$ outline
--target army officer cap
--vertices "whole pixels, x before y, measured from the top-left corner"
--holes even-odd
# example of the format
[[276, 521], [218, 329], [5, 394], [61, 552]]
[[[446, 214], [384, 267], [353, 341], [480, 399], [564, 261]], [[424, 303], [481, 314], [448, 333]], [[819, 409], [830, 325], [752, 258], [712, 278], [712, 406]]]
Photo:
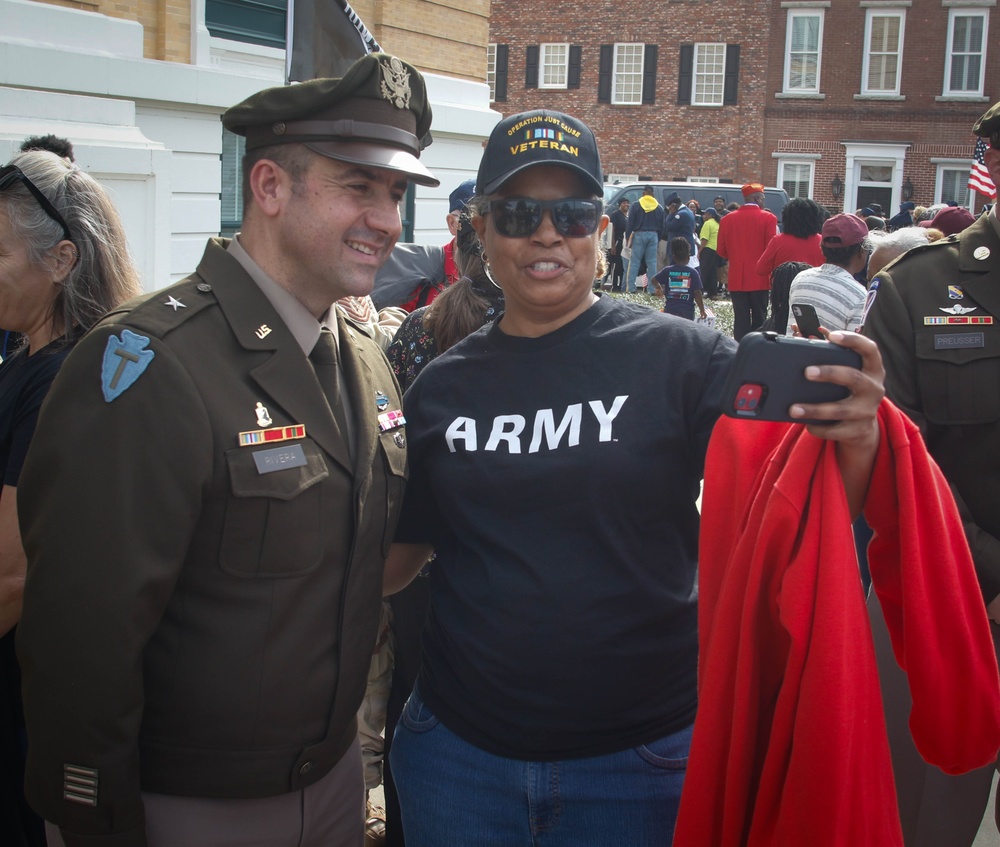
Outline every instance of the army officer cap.
[[992, 148], [996, 149], [1000, 149], [1000, 102], [995, 104], [976, 121], [973, 128], [973, 133], [978, 136], [988, 140]]
[[419, 160], [422, 139], [428, 136], [432, 115], [423, 78], [414, 67], [396, 57], [374, 52], [357, 60], [341, 78], [323, 78], [263, 90], [227, 110], [222, 117], [223, 125], [234, 133], [246, 137], [246, 152], [278, 144], [299, 143], [321, 155], [344, 162], [387, 169], [404, 175], [415, 183], [435, 187], [440, 183]]

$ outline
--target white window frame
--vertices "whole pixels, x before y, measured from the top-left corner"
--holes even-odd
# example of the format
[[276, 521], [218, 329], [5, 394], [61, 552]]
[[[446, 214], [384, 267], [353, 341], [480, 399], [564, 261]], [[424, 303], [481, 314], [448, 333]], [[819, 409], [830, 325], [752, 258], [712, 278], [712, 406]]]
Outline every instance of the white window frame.
[[[694, 52], [692, 62], [692, 79], [691, 106], [720, 106], [724, 105], [725, 88], [726, 42], [703, 42], [694, 44]], [[711, 48], [716, 57], [712, 64], [716, 69], [699, 71], [699, 62], [703, 55], [708, 53], [707, 48]], [[699, 80], [706, 88], [711, 87], [710, 92], [704, 92], [699, 96]], [[717, 62], [721, 50], [721, 65]], [[706, 98], [705, 93], [711, 94]]]
[[[645, 49], [645, 43], [615, 43], [612, 74], [612, 94], [611, 103], [617, 105], [641, 105]], [[635, 58], [633, 54], [638, 51], [638, 70], [635, 70]]]
[[795, 195], [789, 194], [790, 199], [796, 196], [803, 196], [807, 198], [812, 198], [814, 191], [815, 169], [815, 161], [811, 160], [792, 158], [785, 159], [783, 158], [778, 160], [778, 173], [777, 186], [784, 189], [785, 179], [785, 168], [790, 166], [799, 167], [804, 167], [808, 169], [808, 186], [806, 195]]
[[486, 81], [489, 87], [489, 103], [495, 102], [496, 88], [496, 69], [497, 43], [489, 43], [487, 46], [487, 56]]
[[841, 210], [846, 213], [853, 212], [856, 207], [852, 205], [857, 192], [860, 169], [863, 164], [890, 165], [894, 169], [891, 183], [892, 195], [889, 208], [896, 209], [901, 201], [901, 195], [904, 166], [910, 143], [874, 142], [842, 142], [845, 149], [845, 180], [841, 201], [842, 205]]
[[[946, 48], [945, 72], [943, 84], [943, 96], [960, 96], [964, 97], [983, 96], [984, 90], [984, 81], [987, 56], [989, 13], [987, 8], [949, 8], [949, 15]], [[974, 89], [951, 89], [952, 66], [955, 56], [953, 49], [953, 42], [955, 23], [958, 17], [981, 17], [983, 28], [979, 54], [980, 60], [978, 87]], [[977, 55], [970, 53], [961, 55]]]
[[[789, 9], [787, 17], [784, 73], [783, 88], [783, 93], [819, 93], [821, 75], [825, 14], [823, 9], [811, 9]], [[794, 28], [794, 21], [799, 18], [819, 18], [819, 27], [816, 54], [816, 83], [813, 87], [801, 86], [793, 87], [791, 81], [792, 59], [792, 40]]]
[[[866, 16], [861, 95], [876, 96], [899, 96], [903, 64], [903, 52], [905, 40], [905, 26], [906, 16], [905, 9], [899, 8], [868, 8]], [[871, 44], [873, 21], [877, 18], [896, 18], [899, 22], [899, 31], [898, 50], [896, 54], [896, 63], [895, 84], [894, 88], [869, 88], [869, 81], [872, 53]], [[879, 50], [879, 55], [892, 55]]]
[[934, 197], [934, 204], [945, 202], [942, 198], [943, 193], [944, 175], [945, 171], [958, 171], [960, 184], [964, 185], [966, 192], [966, 202], [964, 207], [971, 210], [974, 199], [974, 192], [968, 188], [969, 166], [969, 160], [957, 160], [940, 161], [936, 162], [936, 167]]
[[538, 86], [541, 89], [568, 89], [569, 43], [540, 43], [539, 50]]

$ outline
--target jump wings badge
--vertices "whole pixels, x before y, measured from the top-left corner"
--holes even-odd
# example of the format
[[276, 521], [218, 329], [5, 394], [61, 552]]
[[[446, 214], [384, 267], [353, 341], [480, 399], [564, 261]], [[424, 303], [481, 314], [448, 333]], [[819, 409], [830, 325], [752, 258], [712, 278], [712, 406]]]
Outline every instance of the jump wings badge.
[[410, 87], [410, 75], [401, 61], [397, 57], [392, 57], [386, 62], [380, 63], [383, 77], [381, 81], [381, 93], [384, 98], [393, 104], [396, 108], [403, 109], [409, 108], [411, 92]]
[[134, 333], [128, 330], [122, 330], [121, 339], [114, 336], [109, 337], [102, 363], [101, 377], [103, 394], [106, 402], [110, 403], [133, 385], [144, 372], [155, 356], [153, 351], [145, 349], [150, 342], [149, 338]]

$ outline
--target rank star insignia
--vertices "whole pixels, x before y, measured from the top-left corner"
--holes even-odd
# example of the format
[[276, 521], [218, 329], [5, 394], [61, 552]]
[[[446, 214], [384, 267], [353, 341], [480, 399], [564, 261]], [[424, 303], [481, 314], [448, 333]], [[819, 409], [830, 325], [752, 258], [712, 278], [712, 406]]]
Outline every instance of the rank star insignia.
[[959, 315], [963, 315], [975, 311], [975, 307], [964, 307], [959, 304], [956, 304], [950, 307], [939, 307], [939, 310], [948, 314]]
[[411, 93], [410, 86], [410, 75], [400, 60], [395, 57], [391, 57], [388, 62], [382, 62], [380, 66], [382, 71], [381, 90], [382, 97], [401, 110], [409, 107]]
[[172, 296], [168, 296], [168, 300], [164, 302], [164, 305], [171, 306], [176, 313], [178, 308], [186, 308], [186, 305], [181, 302]]

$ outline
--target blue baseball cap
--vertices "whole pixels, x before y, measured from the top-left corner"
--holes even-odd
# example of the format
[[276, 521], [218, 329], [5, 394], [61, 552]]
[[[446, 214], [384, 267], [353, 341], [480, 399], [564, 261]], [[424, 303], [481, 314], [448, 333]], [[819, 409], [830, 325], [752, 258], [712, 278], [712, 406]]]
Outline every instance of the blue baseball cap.
[[454, 213], [461, 212], [472, 198], [475, 194], [476, 186], [476, 179], [468, 179], [459, 184], [457, 188], [453, 190], [449, 196], [449, 212]]

